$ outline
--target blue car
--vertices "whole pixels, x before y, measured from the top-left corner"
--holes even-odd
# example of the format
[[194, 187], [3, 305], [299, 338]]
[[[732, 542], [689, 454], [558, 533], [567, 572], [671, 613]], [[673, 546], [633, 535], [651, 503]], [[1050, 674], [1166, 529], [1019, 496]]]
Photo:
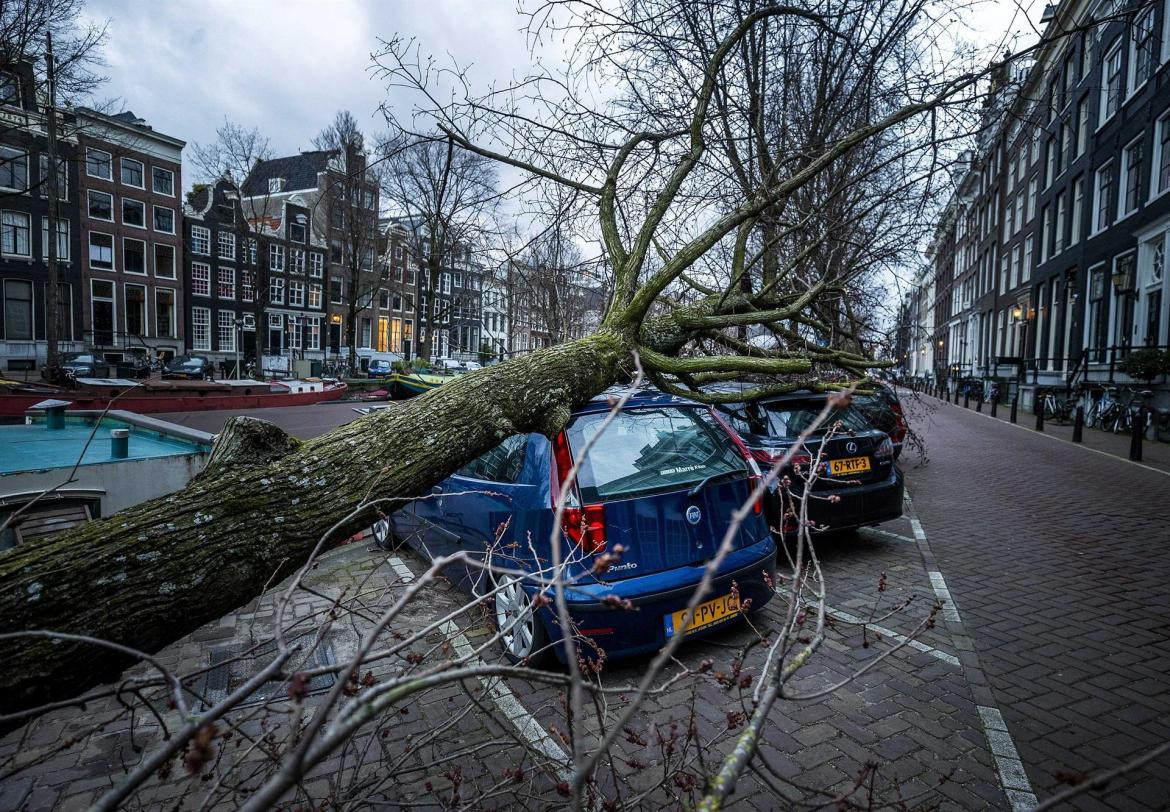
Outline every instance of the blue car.
[[566, 597], [577, 643], [585, 656], [625, 657], [657, 650], [675, 633], [704, 634], [762, 606], [771, 598], [776, 548], [758, 502], [733, 536], [733, 550], [724, 558], [710, 593], [699, 606], [689, 627], [682, 626], [686, 606], [731, 523], [732, 512], [747, 501], [760, 473], [744, 444], [706, 406], [653, 391], [638, 390], [605, 430], [598, 434], [610, 408], [607, 392], [578, 411], [553, 441], [540, 434], [513, 435], [435, 487], [433, 494], [392, 515], [382, 529], [388, 543], [407, 542], [428, 559], [467, 550], [477, 559], [525, 573], [524, 577], [493, 576], [474, 566], [444, 573], [477, 596], [495, 589], [494, 609], [507, 659], [539, 666], [565, 655], [552, 598], [549, 539], [554, 525], [554, 507], [573, 458], [591, 439], [595, 439], [569, 495], [559, 542], [565, 569]]

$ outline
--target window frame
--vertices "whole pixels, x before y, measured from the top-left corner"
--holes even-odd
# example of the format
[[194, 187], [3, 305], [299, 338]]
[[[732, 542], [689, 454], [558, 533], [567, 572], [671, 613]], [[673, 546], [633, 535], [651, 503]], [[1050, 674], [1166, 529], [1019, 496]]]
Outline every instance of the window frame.
[[[153, 230], [162, 234], [174, 235], [176, 232], [176, 216], [173, 208], [152, 204], [152, 218], [151, 225]], [[159, 227], [158, 216], [159, 212], [166, 212], [170, 214], [171, 220], [171, 229], [167, 230]]]
[[[86, 154], [85, 158], [86, 170], [86, 176], [98, 179], [113, 182], [113, 155], [108, 151], [93, 147], [86, 147]], [[106, 156], [105, 162], [109, 169], [109, 175], [96, 174], [90, 170], [92, 165], [91, 160], [91, 153], [97, 153]]]
[[[95, 189], [88, 189], [86, 200], [86, 214], [87, 218], [96, 221], [114, 223], [115, 219], [113, 208], [114, 199], [114, 195], [110, 193]], [[108, 199], [109, 218], [100, 217], [93, 214], [92, 201], [92, 196], [102, 196]]]
[[[147, 276], [149, 273], [149, 268], [147, 256], [147, 242], [142, 239], [124, 236], [122, 239], [122, 270], [124, 273], [136, 276]], [[142, 271], [130, 270], [126, 260], [127, 254], [127, 242], [139, 243], [142, 247]]]
[[[118, 269], [114, 235], [110, 233], [90, 230], [87, 241], [87, 261], [89, 269], [107, 272], [117, 272]], [[94, 237], [105, 237], [109, 239], [110, 263], [110, 267], [106, 268], [94, 265], [93, 255]]]
[[[146, 166], [145, 162], [137, 159], [126, 157], [119, 158], [119, 181], [121, 185], [145, 191], [146, 187], [145, 181], [146, 175]], [[141, 183], [135, 184], [126, 180], [125, 175], [126, 168], [127, 163], [138, 164]]]
[[[190, 287], [192, 296], [201, 296], [207, 298], [211, 298], [212, 294], [212, 279], [211, 266], [209, 263], [193, 261], [190, 266], [189, 279]], [[198, 282], [200, 285], [200, 289], [196, 288]]]
[[[144, 230], [149, 230], [146, 214], [146, 203], [132, 198], [122, 196], [120, 209], [121, 217], [120, 221], [123, 226], [133, 228]], [[135, 224], [126, 220], [126, 216], [127, 204], [136, 204], [141, 207], [142, 215], [142, 225]]]
[[[175, 247], [169, 244], [163, 243], [153, 243], [152, 259], [154, 266], [154, 276], [158, 278], [173, 280], [177, 278], [177, 251]], [[158, 257], [158, 253], [159, 249], [169, 250], [171, 258], [170, 265], [170, 275], [159, 273]]]
[[[168, 197], [175, 197], [175, 174], [172, 170], [157, 166], [151, 165], [151, 189], [152, 193]], [[170, 178], [170, 192], [160, 191], [156, 182], [156, 173], [166, 173]]]

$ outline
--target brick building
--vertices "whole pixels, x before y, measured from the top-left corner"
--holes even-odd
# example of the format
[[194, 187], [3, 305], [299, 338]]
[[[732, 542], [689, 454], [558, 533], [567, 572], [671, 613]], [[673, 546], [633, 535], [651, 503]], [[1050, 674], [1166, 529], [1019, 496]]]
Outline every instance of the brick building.
[[111, 116], [83, 108], [78, 110], [78, 146], [82, 160], [78, 192], [81, 243], [84, 247], [83, 276], [83, 337], [85, 344], [114, 361], [127, 351], [174, 356], [184, 349], [183, 318], [184, 309], [183, 280], [181, 154], [185, 141], [157, 132], [130, 111]]

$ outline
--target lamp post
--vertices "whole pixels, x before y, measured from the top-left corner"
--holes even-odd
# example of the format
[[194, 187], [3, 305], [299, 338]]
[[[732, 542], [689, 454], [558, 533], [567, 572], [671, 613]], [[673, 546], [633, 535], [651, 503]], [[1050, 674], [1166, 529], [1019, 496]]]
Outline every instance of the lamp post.
[[236, 331], [236, 365], [234, 378], [238, 379], [242, 378], [241, 369], [241, 348], [243, 336], [244, 319], [242, 315], [237, 314], [234, 320]]

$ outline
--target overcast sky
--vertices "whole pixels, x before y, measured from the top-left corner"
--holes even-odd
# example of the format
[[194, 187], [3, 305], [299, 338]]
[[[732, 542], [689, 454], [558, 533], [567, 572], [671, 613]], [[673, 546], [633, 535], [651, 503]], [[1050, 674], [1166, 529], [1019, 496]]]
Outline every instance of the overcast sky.
[[[246, 127], [261, 127], [277, 155], [311, 148], [311, 140], [339, 109], [350, 109], [371, 134], [385, 128], [377, 107], [386, 99], [386, 89], [370, 72], [370, 55], [380, 40], [398, 34], [417, 37], [425, 49], [436, 54], [450, 53], [462, 63], [473, 63], [477, 80], [505, 79], [529, 63], [513, 0], [181, 0], [87, 0], [87, 14], [110, 21], [105, 95], [115, 98], [158, 130], [191, 143], [208, 142], [226, 117]], [[999, 44], [1007, 30], [1029, 31], [1012, 0], [995, 0], [961, 20], [968, 33], [989, 45]], [[1044, 3], [1022, 1], [1034, 20]], [[188, 160], [184, 168], [184, 186], [189, 187], [194, 172]]]

